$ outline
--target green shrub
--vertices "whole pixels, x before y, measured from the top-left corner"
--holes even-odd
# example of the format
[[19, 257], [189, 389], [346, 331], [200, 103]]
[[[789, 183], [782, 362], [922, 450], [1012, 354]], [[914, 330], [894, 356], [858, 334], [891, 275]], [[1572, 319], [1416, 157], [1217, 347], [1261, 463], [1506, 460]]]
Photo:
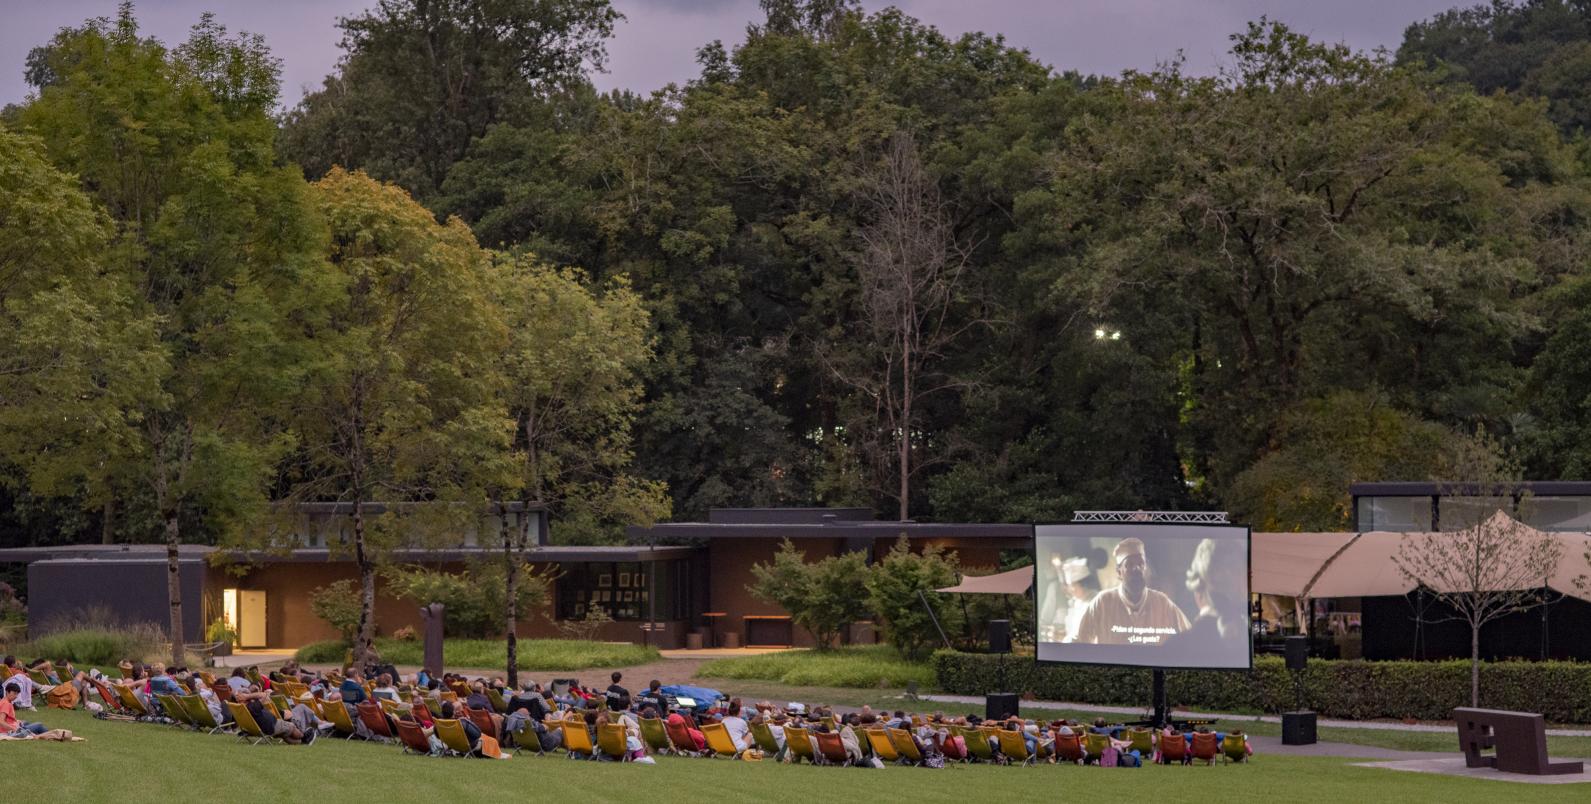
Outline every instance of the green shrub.
[[915, 681], [921, 689], [934, 686], [933, 668], [925, 662], [913, 662], [905, 659], [889, 644], [838, 648], [825, 651], [800, 650], [715, 660], [704, 664], [698, 671], [698, 676], [745, 680], [763, 680], [798, 686], [855, 687], [859, 688], [904, 687]]
[[944, 552], [938, 545], [930, 543], [922, 547], [920, 552], [913, 552], [907, 539], [903, 534], [882, 561], [874, 566], [866, 581], [869, 604], [886, 638], [906, 657], [923, 659], [938, 640], [939, 628], [947, 625], [954, 631], [954, 612], [947, 597], [936, 593], [936, 589], [957, 584], [960, 566], [955, 554]]
[[67, 659], [76, 664], [107, 667], [125, 659], [143, 662], [162, 659], [169, 660], [170, 646], [162, 629], [150, 624], [139, 624], [134, 626], [113, 628], [99, 627], [64, 630], [44, 635], [15, 647], [12, 652], [27, 659], [46, 658], [53, 660]]
[[[1403, 718], [1446, 721], [1454, 708], [1469, 705], [1469, 661], [1440, 662], [1312, 660], [1303, 675], [1304, 705], [1323, 716], [1352, 719]], [[1538, 712], [1554, 723], [1591, 723], [1591, 662], [1487, 662], [1481, 666], [1481, 704], [1489, 708]], [[1295, 708], [1293, 680], [1279, 657], [1257, 657], [1252, 671], [1168, 671], [1167, 692], [1171, 706], [1206, 710], [1277, 712]], [[1041, 699], [1090, 704], [1141, 706], [1149, 701], [1152, 675], [1148, 669], [1073, 665], [1036, 665], [1030, 658], [1007, 659], [1005, 675], [1010, 686]], [[939, 650], [932, 658], [936, 685], [949, 694], [984, 694], [996, 683], [999, 657]]]

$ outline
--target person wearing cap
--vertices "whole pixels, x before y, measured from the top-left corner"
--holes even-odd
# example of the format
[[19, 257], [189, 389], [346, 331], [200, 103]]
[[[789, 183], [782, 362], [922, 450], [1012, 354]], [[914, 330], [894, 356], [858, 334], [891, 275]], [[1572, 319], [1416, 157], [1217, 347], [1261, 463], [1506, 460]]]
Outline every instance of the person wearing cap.
[[1160, 645], [1168, 635], [1188, 630], [1189, 623], [1185, 615], [1167, 595], [1148, 586], [1149, 570], [1142, 540], [1130, 537], [1119, 541], [1112, 553], [1120, 583], [1097, 594], [1084, 609], [1074, 641], [1083, 643]]

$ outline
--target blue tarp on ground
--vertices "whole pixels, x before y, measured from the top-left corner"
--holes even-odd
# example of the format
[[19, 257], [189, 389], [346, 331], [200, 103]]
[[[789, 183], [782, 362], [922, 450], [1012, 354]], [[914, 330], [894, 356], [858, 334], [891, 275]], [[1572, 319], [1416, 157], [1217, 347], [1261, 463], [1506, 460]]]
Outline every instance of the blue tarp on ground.
[[701, 708], [709, 707], [715, 702], [726, 697], [723, 693], [715, 689], [688, 685], [666, 685], [659, 688], [663, 694], [674, 697], [687, 697], [695, 700]]

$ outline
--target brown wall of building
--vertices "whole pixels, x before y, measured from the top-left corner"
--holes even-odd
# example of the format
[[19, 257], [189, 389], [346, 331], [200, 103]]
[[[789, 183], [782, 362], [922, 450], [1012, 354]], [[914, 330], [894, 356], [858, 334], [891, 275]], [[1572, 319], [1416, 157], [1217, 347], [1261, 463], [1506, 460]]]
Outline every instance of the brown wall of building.
[[[746, 588], [753, 580], [750, 569], [753, 564], [770, 562], [782, 543], [778, 538], [762, 539], [716, 539], [709, 542], [709, 599], [705, 611], [725, 612], [716, 625], [719, 637], [728, 632], [737, 633], [744, 645], [746, 637], [745, 616], [750, 615], [783, 615], [788, 614], [778, 605], [755, 598]], [[844, 540], [836, 538], [816, 539], [805, 538], [794, 542], [810, 562], [841, 553], [845, 547]], [[792, 632], [795, 645], [809, 647], [816, 644], [809, 631], [793, 625]]]
[[[268, 645], [272, 648], [297, 648], [309, 643], [339, 638], [337, 632], [310, 610], [310, 597], [316, 589], [341, 579], [358, 579], [352, 562], [283, 562], [256, 568], [240, 579], [235, 575], [212, 577], [211, 591], [218, 600], [223, 587], [266, 591]], [[378, 636], [387, 636], [406, 626], [422, 632], [423, 624], [416, 603], [390, 595], [378, 576], [376, 614]], [[517, 633], [522, 638], [557, 638], [563, 636], [547, 618], [551, 609], [550, 605], [528, 616], [522, 615]], [[605, 641], [646, 642], [649, 637], [638, 622], [614, 622], [598, 630], [597, 639]], [[664, 648], [682, 647], [688, 623], [665, 621], [651, 639], [651, 643]], [[439, 564], [439, 568], [455, 572], [464, 569], [463, 564]]]

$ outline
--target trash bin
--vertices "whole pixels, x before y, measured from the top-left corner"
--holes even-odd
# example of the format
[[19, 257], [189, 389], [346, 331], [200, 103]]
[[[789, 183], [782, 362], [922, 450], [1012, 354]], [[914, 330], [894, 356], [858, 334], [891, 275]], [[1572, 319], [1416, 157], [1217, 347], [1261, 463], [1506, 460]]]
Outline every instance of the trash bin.
[[740, 647], [740, 636], [739, 632], [729, 631], [722, 635], [722, 647], [732, 649]]
[[685, 646], [687, 650], [701, 650], [703, 646], [703, 640], [702, 635], [698, 632], [693, 632], [686, 635], [686, 642]]

